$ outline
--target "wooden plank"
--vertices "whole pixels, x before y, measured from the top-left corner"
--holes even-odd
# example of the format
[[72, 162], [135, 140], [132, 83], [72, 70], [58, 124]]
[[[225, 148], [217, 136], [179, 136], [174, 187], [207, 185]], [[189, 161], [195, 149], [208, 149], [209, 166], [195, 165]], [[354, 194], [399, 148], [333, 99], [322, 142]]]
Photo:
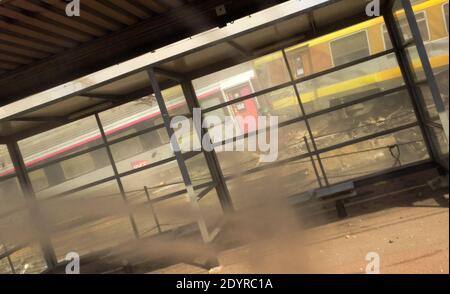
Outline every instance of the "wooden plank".
[[26, 57], [40, 59], [47, 57], [49, 54], [42, 52], [23, 47], [8, 43], [0, 40], [0, 50], [1, 50], [15, 54], [22, 55]]
[[[107, 30], [111, 31], [115, 31], [120, 29], [123, 26], [117, 22], [94, 11], [88, 7], [83, 7], [83, 12], [80, 14], [79, 18], [89, 22]], [[54, 7], [65, 11], [66, 5], [65, 3], [59, 0], [41, 0], [44, 2]]]
[[55, 53], [60, 52], [63, 48], [55, 46], [52, 46], [48, 44], [43, 44], [43, 42], [35, 39], [32, 39], [26, 36], [20, 35], [13, 35], [1, 32], [0, 33], [0, 40], [4, 40], [10, 43], [12, 43], [24, 46], [42, 51], [50, 53]]
[[86, 1], [82, 4], [91, 8], [116, 20], [124, 24], [129, 25], [135, 24], [139, 19], [128, 14], [122, 13], [112, 7], [111, 6], [97, 0], [98, 1]]
[[36, 19], [37, 18], [30, 17], [11, 9], [4, 6], [0, 6], [0, 14], [7, 17], [27, 24], [37, 28], [46, 30], [50, 32], [64, 36], [80, 42], [84, 42], [88, 41], [92, 39], [92, 37], [86, 34], [77, 32], [73, 30], [69, 29]]
[[25, 57], [15, 54], [7, 52], [1, 51], [0, 52], [0, 59], [3, 60], [15, 63], [22, 64], [28, 64], [34, 61], [32, 58], [29, 58]]
[[164, 6], [151, 0], [136, 0], [140, 3], [149, 9], [158, 14], [160, 14], [166, 12], [167, 10]]
[[[78, 18], [73, 18], [65, 16], [65, 11], [59, 11], [59, 13], [54, 11], [38, 5], [32, 2], [23, 0], [17, 0], [10, 3], [15, 6], [43, 16], [59, 23], [65, 25], [82, 32], [88, 34], [99, 37], [103, 35], [107, 32], [92, 25], [88, 25], [78, 20]], [[39, 18], [37, 19], [43, 20]]]
[[167, 6], [171, 8], [171, 9], [179, 7], [185, 4], [185, 1], [183, 0], [152, 0]]
[[8, 70], [12, 70], [18, 67], [19, 65], [17, 64], [5, 61], [4, 61], [0, 59], [0, 69]]
[[151, 13], [149, 13], [147, 9], [139, 4], [137, 1], [117, 0], [110, 0], [110, 2], [119, 7], [131, 13], [135, 16], [141, 18], [139, 19], [144, 19], [150, 17]]
[[56, 34], [43, 33], [35, 29], [30, 29], [25, 26], [21, 25], [20, 26], [15, 24], [5, 22], [0, 19], [0, 28], [4, 29], [6, 34], [6, 30], [11, 32], [16, 33], [27, 36], [31, 36], [47, 42], [53, 44], [63, 47], [68, 48], [74, 47], [78, 44], [72, 40], [59, 36], [54, 35]]

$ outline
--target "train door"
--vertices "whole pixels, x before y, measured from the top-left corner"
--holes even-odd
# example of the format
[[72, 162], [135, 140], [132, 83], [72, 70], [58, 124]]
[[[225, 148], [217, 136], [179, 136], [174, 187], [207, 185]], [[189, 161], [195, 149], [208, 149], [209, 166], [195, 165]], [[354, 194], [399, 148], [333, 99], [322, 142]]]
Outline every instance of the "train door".
[[[247, 99], [247, 100], [233, 104], [232, 107], [234, 115], [241, 118], [239, 128], [245, 133], [255, 131], [257, 127], [257, 115], [258, 117], [257, 105], [254, 99]], [[243, 97], [252, 93], [251, 83], [248, 81], [240, 85], [230, 88], [224, 91], [226, 96], [229, 101]], [[256, 122], [256, 126], [249, 126], [244, 123], [249, 117], [253, 117]]]

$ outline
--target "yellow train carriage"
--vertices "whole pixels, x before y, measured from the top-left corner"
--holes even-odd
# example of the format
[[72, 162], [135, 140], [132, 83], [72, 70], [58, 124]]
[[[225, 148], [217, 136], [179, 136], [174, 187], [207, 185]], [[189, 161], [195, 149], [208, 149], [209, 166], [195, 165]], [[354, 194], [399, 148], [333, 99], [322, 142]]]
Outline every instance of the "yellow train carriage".
[[[305, 77], [355, 60], [382, 52], [392, 47], [382, 16], [294, 46], [285, 50], [290, 69], [295, 79]], [[389, 55], [298, 84], [300, 95], [306, 112], [312, 112], [354, 99], [374, 92], [381, 91], [397, 86], [402, 83], [402, 76], [393, 53]], [[415, 1], [413, 7], [419, 28], [427, 50], [433, 70], [443, 86], [448, 85], [448, 0], [431, 0], [429, 1]], [[297, 100], [289, 89], [284, 96], [278, 91], [271, 100], [271, 105], [264, 105], [276, 114], [289, 116], [289, 108], [297, 104]], [[263, 72], [273, 72], [280, 76], [280, 71], [275, 69], [280, 67], [283, 59], [281, 52], [254, 60], [255, 69], [264, 68]], [[411, 62], [418, 79], [422, 78], [420, 61], [413, 50], [408, 50]], [[395, 16], [399, 21], [400, 28], [407, 39], [410, 34], [403, 11], [398, 11]], [[272, 76], [266, 78], [282, 80], [286, 77]]]

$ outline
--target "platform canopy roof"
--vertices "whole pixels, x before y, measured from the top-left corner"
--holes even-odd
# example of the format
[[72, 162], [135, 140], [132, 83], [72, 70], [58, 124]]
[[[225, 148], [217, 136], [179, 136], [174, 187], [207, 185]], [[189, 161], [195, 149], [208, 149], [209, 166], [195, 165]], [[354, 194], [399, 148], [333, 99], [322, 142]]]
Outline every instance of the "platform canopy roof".
[[[258, 1], [122, 1], [82, 1], [82, 14], [86, 8], [86, 13], [81, 19], [69, 18], [63, 26], [57, 27], [72, 32], [69, 37], [44, 29], [47, 37], [62, 40], [71, 39], [65, 46], [49, 46], [54, 52], [17, 62], [11, 62], [10, 68], [4, 68], [0, 80], [0, 97], [2, 104], [9, 103], [0, 108], [0, 138], [12, 137], [19, 139], [102, 110], [148, 95], [152, 93], [146, 69], [151, 66], [156, 69], [161, 87], [165, 88], [175, 85], [177, 77], [193, 79], [274, 51], [345, 27], [367, 19], [365, 11], [367, 1], [359, 0]], [[0, 4], [0, 62], [2, 62], [2, 44], [11, 44], [5, 38], [27, 37], [22, 40], [36, 39], [29, 28], [43, 27], [44, 23], [64, 22], [59, 18], [62, 8], [62, 1], [2, 0]], [[217, 17], [215, 8], [224, 2], [227, 12], [234, 11], [239, 7], [238, 2], [251, 2], [242, 15], [233, 21]], [[101, 21], [95, 17], [100, 13], [109, 14], [111, 28], [98, 29]], [[184, 24], [185, 28], [178, 31], [182, 19], [180, 15], [197, 17]], [[20, 28], [25, 29], [29, 34], [14, 33], [7, 28]], [[76, 27], [75, 23], [89, 23], [91, 26]], [[110, 66], [96, 71], [91, 71], [106, 63]], [[204, 28], [200, 34], [189, 34], [199, 30], [198, 26]], [[46, 89], [39, 89], [38, 83], [47, 85]], [[29, 53], [43, 51], [34, 47]], [[273, 7], [258, 6], [257, 2]], [[50, 77], [59, 82], [53, 85]], [[30, 92], [30, 88], [44, 91]], [[26, 7], [25, 2], [36, 3]], [[67, 82], [67, 77], [77, 77]], [[17, 17], [17, 21], [12, 21], [13, 16]], [[23, 93], [31, 94], [22, 98]], [[150, 40], [159, 40], [154, 44]], [[170, 22], [175, 25], [170, 29]], [[276, 2], [284, 2], [275, 6]]]
[[[287, 0], [267, 0], [263, 1], [253, 0], [238, 1], [222, 0], [75, 0], [80, 2], [80, 16], [67, 17], [66, 6], [74, 0], [0, 0], [0, 89], [0, 105], [2, 105], [85, 75], [95, 71], [169, 44], [255, 12], [286, 1]], [[225, 5], [226, 14], [219, 16], [215, 9], [221, 5]], [[21, 87], [10, 86], [20, 81]]]

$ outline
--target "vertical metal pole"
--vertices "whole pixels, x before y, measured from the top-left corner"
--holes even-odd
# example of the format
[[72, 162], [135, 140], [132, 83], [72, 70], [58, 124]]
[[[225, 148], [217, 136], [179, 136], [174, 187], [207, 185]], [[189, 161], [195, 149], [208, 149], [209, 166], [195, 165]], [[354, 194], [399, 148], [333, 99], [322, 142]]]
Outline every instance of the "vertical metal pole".
[[196, 193], [193, 187], [191, 179], [189, 175], [187, 167], [182, 155], [181, 150], [176, 137], [172, 128], [170, 124], [170, 117], [166, 106], [153, 68], [147, 69], [148, 74], [153, 90], [155, 96], [162, 116], [164, 125], [170, 139], [170, 143], [174, 152], [178, 166], [180, 170], [188, 195], [193, 208], [196, 215], [200, 231], [202, 237], [205, 242], [209, 242], [209, 234], [205, 223], [201, 215]]
[[[232, 201], [225, 181], [222, 172], [217, 156], [214, 149], [210, 151], [206, 151], [202, 148], [209, 170], [211, 174], [216, 185], [216, 190], [218, 194], [222, 207], [225, 212], [232, 212], [233, 208]], [[184, 95], [188, 104], [188, 107], [193, 118], [194, 128], [199, 138], [201, 144], [204, 137], [207, 142], [210, 142], [210, 138], [207, 129], [202, 128], [203, 122], [203, 115], [198, 123], [194, 117], [194, 108], [201, 109], [193, 86], [191, 80], [187, 81], [183, 81], [181, 84]]]
[[129, 210], [128, 202], [124, 188], [120, 177], [119, 176], [118, 170], [113, 157], [104, 129], [99, 116], [96, 112], [95, 116], [97, 123], [99, 129], [102, 137], [103, 142], [105, 146], [110, 163], [114, 173], [114, 176], [116, 180], [119, 187], [119, 190], [124, 203], [127, 208], [127, 211], [129, 215], [130, 222], [132, 226], [133, 231], [136, 238], [139, 239], [139, 234], [137, 226], [134, 218], [130, 209]]
[[16, 274], [15, 268], [13, 263], [12, 262], [10, 255], [8, 255], [7, 258], [9, 265], [11, 269], [12, 274]]
[[144, 186], [144, 190], [150, 206], [158, 232], [159, 233], [161, 233], [162, 232], [158, 217], [157, 216], [155, 211], [153, 205], [147, 186]]
[[45, 261], [48, 269], [52, 269], [56, 267], [57, 263], [57, 259], [49, 234], [45, 221], [40, 211], [38, 202], [34, 193], [31, 182], [26, 171], [26, 167], [18, 145], [16, 141], [11, 141], [7, 143], [8, 150], [20, 184], [23, 193], [26, 200], [30, 215], [36, 229], [39, 235], [39, 241], [43, 255]]
[[443, 127], [446, 137], [448, 144], [449, 142], [449, 118], [447, 112], [446, 112], [444, 103], [440, 94], [439, 88], [435, 79], [431, 65], [426, 50], [413, 10], [411, 5], [410, 0], [401, 0], [403, 5], [407, 20], [415, 42], [417, 49], [422, 65], [432, 96], [434, 102], [440, 118], [441, 123]]
[[[308, 119], [305, 119], [305, 124], [307, 128], [308, 133], [311, 139], [311, 141], [314, 151], [317, 152], [317, 146]], [[305, 110], [303, 104], [301, 100], [300, 94], [296, 85], [293, 86], [296, 95], [297, 101], [299, 105], [302, 115], [306, 115]], [[285, 50], [283, 48], [282, 52], [285, 64], [287, 68], [290, 78], [292, 82], [295, 80], [291, 69], [289, 65], [289, 64]], [[330, 185], [322, 163], [321, 159], [319, 155], [317, 155], [317, 160], [323, 176], [326, 185]], [[320, 180], [318, 185], [322, 186], [322, 184]]]
[[[315, 163], [314, 156], [310, 156], [312, 166], [316, 176], [318, 182], [320, 187], [323, 187], [322, 183], [321, 178], [318, 171]], [[306, 136], [304, 136], [304, 140], [306, 148], [308, 153], [311, 153], [311, 150], [309, 145], [308, 140]]]
[[435, 148], [430, 134], [425, 123], [426, 121], [426, 116], [424, 106], [421, 102], [419, 97], [420, 95], [414, 81], [412, 70], [404, 51], [402, 48], [400, 33], [395, 25], [395, 21], [392, 9], [389, 9], [383, 14], [386, 26], [396, 57], [399, 66], [407, 88], [415, 114], [418, 120], [422, 135], [423, 136], [428, 153], [433, 161], [437, 161], [438, 155], [436, 148]]
[[[12, 262], [10, 254], [8, 254], [6, 258], [7, 258], [10, 268], [11, 268], [11, 272], [14, 274], [16, 274], [15, 268], [13, 262]], [[4, 247], [6, 253], [8, 250], [8, 249], [5, 243], [2, 242], [2, 246]]]

